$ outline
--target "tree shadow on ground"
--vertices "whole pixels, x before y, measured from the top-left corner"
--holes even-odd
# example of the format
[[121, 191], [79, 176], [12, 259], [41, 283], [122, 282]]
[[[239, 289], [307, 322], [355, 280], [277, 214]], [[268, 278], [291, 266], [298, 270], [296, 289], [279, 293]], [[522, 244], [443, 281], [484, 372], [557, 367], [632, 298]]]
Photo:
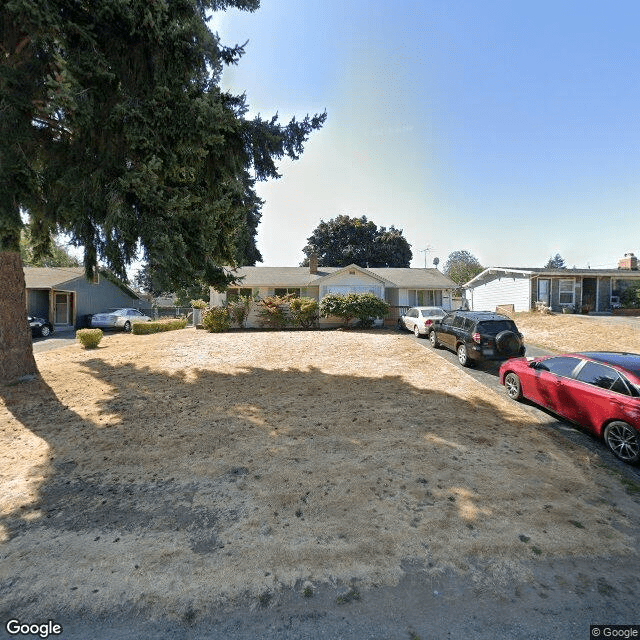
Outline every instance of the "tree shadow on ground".
[[[0, 551], [7, 562], [5, 577], [0, 584], [0, 599], [15, 606], [59, 602], [61, 607], [107, 610], [121, 599], [138, 608], [158, 606], [170, 614], [171, 596], [180, 601], [180, 616], [195, 602], [273, 586], [279, 580], [291, 584], [297, 579], [357, 576], [383, 582], [397, 576], [406, 557], [461, 567], [472, 552], [488, 567], [494, 557], [512, 552], [519, 543], [515, 532], [504, 533], [513, 512], [518, 511], [516, 527], [539, 531], [567, 520], [567, 509], [579, 506], [580, 499], [570, 496], [589, 486], [582, 469], [546, 437], [516, 415], [502, 412], [490, 400], [477, 397], [471, 403], [452, 394], [413, 387], [400, 376], [373, 378], [325, 373], [319, 369], [269, 370], [254, 366], [225, 373], [204, 369], [161, 371], [129, 362], [114, 365], [97, 356], [82, 363], [80, 374], [87, 380], [84, 396], [64, 397], [64, 382], [55, 391], [41, 379], [0, 390], [0, 396], [13, 417], [7, 432], [15, 436], [12, 449], [19, 460], [0, 521]], [[553, 504], [556, 512], [540, 517], [544, 504]], [[540, 463], [547, 465], [545, 477], [540, 474]]]

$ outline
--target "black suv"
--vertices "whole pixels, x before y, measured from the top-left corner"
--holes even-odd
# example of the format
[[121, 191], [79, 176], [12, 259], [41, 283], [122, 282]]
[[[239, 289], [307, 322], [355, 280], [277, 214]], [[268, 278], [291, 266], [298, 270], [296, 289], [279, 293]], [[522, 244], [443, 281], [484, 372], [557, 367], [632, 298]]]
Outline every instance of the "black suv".
[[444, 346], [457, 353], [459, 362], [464, 366], [469, 366], [473, 362], [484, 360], [505, 360], [509, 358], [525, 355], [525, 347], [522, 334], [518, 330], [513, 320], [506, 316], [487, 311], [465, 311], [459, 310], [447, 314], [444, 318], [434, 321], [430, 328], [429, 337], [430, 342], [433, 347]]

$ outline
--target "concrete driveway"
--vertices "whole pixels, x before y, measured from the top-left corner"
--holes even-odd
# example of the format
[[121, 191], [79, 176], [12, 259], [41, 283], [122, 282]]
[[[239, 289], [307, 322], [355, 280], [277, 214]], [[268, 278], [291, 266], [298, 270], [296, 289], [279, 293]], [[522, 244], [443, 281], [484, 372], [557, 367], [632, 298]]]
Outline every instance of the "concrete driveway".
[[38, 337], [33, 337], [33, 353], [39, 353], [75, 344], [76, 340], [75, 335], [75, 328], [68, 329], [56, 330], [52, 335], [46, 338]]

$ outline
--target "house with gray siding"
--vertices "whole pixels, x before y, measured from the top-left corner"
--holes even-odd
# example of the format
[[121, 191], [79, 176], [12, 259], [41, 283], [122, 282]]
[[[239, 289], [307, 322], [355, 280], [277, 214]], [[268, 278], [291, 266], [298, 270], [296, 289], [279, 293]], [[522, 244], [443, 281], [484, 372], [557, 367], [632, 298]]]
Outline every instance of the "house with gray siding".
[[24, 267], [28, 315], [43, 317], [47, 319], [58, 328], [86, 326], [86, 316], [106, 311], [125, 307], [140, 308], [146, 305], [136, 293], [119, 280], [101, 269], [93, 282], [86, 279], [83, 267]]
[[622, 295], [626, 288], [640, 284], [640, 272], [633, 254], [626, 254], [624, 259], [620, 260], [618, 269], [554, 269], [511, 267], [491, 267], [486, 269], [463, 286], [467, 306], [472, 310], [495, 310], [498, 305], [513, 305], [515, 312], [533, 310], [538, 301], [555, 311], [562, 311], [563, 307], [594, 312], [606, 312], [619, 305]]
[[[343, 267], [319, 267], [316, 260], [310, 259], [310, 267], [243, 267], [231, 272], [238, 279], [238, 284], [228, 288], [226, 292], [218, 292], [212, 287], [210, 291], [210, 306], [222, 306], [230, 299], [240, 296], [260, 298], [291, 293], [300, 297], [310, 297], [320, 301], [329, 293], [371, 293], [386, 301], [393, 307], [430, 306], [440, 306], [447, 310], [452, 309], [452, 297], [456, 284], [437, 269], [403, 268], [364, 268], [354, 264]], [[259, 326], [255, 309], [249, 316], [248, 326]], [[321, 319], [321, 324], [332, 324], [331, 319]]]

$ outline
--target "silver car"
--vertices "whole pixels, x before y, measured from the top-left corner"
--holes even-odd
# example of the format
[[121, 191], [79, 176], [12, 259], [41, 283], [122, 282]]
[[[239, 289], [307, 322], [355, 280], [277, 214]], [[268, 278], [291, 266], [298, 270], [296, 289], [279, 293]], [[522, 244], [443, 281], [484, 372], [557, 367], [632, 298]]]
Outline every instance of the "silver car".
[[434, 320], [443, 318], [446, 312], [440, 307], [430, 306], [428, 307], [413, 307], [407, 310], [404, 315], [400, 316], [398, 323], [399, 329], [406, 329], [412, 331], [416, 337], [425, 336], [429, 333], [429, 329]]
[[91, 327], [105, 329], [122, 329], [126, 332], [130, 331], [133, 324], [140, 322], [148, 322], [152, 319], [138, 310], [131, 308], [124, 308], [104, 313], [93, 315], [91, 319]]

